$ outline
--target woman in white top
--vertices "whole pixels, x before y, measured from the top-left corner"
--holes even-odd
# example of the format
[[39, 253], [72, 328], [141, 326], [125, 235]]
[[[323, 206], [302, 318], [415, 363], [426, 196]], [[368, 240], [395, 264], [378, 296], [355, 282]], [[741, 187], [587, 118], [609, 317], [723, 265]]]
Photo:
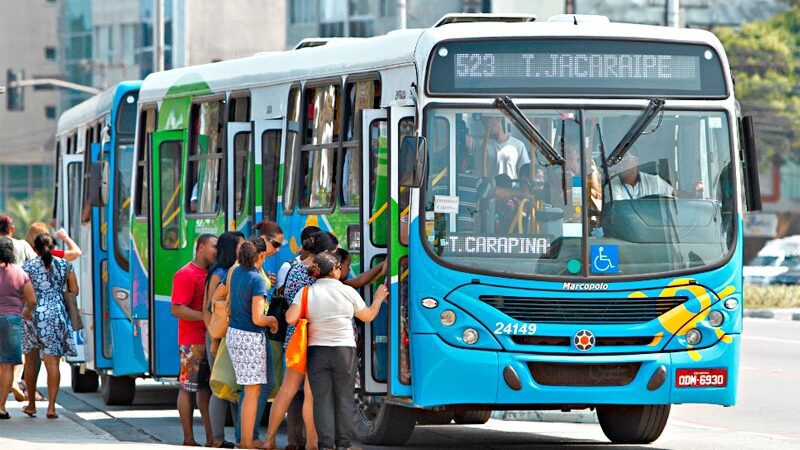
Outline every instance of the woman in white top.
[[[341, 262], [333, 253], [319, 253], [308, 270], [318, 280], [308, 288], [307, 304], [308, 338], [307, 373], [314, 399], [314, 419], [317, 431], [319, 449], [350, 448], [353, 431], [354, 389], [354, 360], [356, 356], [356, 346], [352, 324], [353, 316], [364, 322], [371, 322], [376, 317], [388, 295], [388, 289], [383, 285], [377, 290], [373, 303], [368, 307], [355, 289], [340, 282]], [[295, 297], [286, 315], [287, 323], [294, 324], [299, 320], [303, 294], [302, 289]]]

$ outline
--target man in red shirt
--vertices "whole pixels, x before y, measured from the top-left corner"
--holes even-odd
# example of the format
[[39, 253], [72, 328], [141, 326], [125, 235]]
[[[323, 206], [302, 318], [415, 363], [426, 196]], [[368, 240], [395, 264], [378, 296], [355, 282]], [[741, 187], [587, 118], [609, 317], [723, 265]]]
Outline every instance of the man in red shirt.
[[197, 241], [194, 259], [176, 272], [173, 281], [171, 313], [178, 318], [178, 336], [181, 366], [179, 380], [181, 388], [178, 395], [177, 404], [184, 435], [183, 446], [198, 446], [194, 438], [192, 425], [193, 417], [192, 394], [196, 396], [196, 402], [201, 415], [206, 433], [206, 443], [213, 442], [208, 409], [211, 392], [209, 386], [210, 370], [206, 353], [205, 342], [206, 329], [203, 319], [202, 309], [204, 298], [206, 278], [209, 268], [215, 263], [217, 238], [210, 234], [202, 234]]

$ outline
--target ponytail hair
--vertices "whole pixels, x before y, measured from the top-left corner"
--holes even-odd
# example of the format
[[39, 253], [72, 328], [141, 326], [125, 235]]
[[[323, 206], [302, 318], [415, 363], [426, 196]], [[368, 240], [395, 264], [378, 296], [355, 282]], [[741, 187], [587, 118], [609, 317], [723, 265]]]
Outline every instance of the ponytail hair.
[[302, 248], [307, 252], [315, 255], [334, 250], [338, 247], [339, 241], [333, 234], [325, 231], [321, 231], [314, 233], [307, 239], [302, 242]]
[[45, 268], [49, 271], [51, 269], [53, 256], [51, 251], [56, 247], [52, 236], [48, 233], [39, 233], [34, 239], [34, 249], [41, 258]]
[[337, 256], [333, 254], [324, 252], [315, 256], [313, 262], [308, 268], [309, 275], [317, 279], [322, 278], [330, 277], [330, 276], [334, 269], [341, 267], [340, 262]]
[[239, 264], [244, 268], [248, 270], [253, 269], [258, 258], [258, 255], [266, 251], [266, 244], [262, 238], [255, 236], [253, 236], [244, 241], [239, 249], [238, 260]]

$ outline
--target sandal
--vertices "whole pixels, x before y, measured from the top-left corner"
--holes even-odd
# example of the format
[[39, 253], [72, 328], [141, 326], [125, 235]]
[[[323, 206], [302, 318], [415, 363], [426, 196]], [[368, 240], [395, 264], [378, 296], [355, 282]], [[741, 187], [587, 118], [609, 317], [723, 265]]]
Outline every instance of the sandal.
[[57, 413], [55, 412], [49, 412], [46, 414], [46, 418], [49, 419], [58, 419], [59, 417]]
[[4, 412], [0, 412], [0, 420], [7, 420], [11, 418], [10, 414], [6, 411], [2, 411]]
[[26, 414], [28, 417], [35, 418], [37, 417], [37, 414], [35, 410], [32, 412], [30, 412], [24, 407], [21, 409], [22, 413]]

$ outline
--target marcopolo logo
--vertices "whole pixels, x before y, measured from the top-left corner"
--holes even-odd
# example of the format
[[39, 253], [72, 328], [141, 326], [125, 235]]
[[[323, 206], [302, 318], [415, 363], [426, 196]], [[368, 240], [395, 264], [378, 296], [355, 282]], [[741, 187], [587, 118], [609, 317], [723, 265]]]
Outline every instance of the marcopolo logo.
[[608, 283], [580, 283], [564, 282], [562, 286], [562, 290], [573, 290], [577, 291], [584, 290], [608, 290]]

